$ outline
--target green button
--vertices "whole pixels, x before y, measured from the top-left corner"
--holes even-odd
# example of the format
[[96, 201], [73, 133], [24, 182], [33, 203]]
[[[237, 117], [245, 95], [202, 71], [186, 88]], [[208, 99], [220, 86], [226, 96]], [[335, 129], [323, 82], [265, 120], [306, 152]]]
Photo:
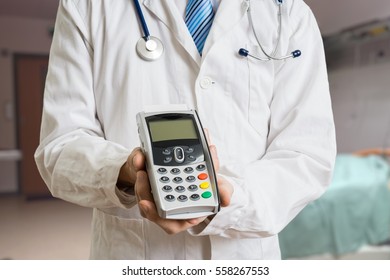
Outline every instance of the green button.
[[202, 192], [202, 197], [206, 199], [211, 197], [212, 195], [212, 193], [208, 191], [207, 191], [203, 193]]

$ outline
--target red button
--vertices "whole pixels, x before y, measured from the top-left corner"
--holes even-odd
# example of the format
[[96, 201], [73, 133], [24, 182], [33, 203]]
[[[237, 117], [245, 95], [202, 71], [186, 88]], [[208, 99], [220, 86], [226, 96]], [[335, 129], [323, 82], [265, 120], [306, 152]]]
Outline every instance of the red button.
[[198, 175], [198, 179], [201, 180], [205, 180], [209, 177], [208, 176], [206, 173], [202, 173]]

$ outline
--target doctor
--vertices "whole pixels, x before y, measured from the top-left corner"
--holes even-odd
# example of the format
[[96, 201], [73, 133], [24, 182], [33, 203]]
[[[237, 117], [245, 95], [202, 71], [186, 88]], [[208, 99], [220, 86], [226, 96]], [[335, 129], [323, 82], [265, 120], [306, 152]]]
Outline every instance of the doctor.
[[[40, 144], [35, 155], [38, 167], [53, 196], [93, 209], [91, 250], [90, 257], [94, 259], [280, 259], [278, 233], [310, 202], [316, 199], [323, 193], [330, 181], [335, 157], [335, 135], [322, 41], [313, 13], [302, 0], [286, 0], [280, 7], [281, 23], [278, 6], [274, 0], [235, 0], [213, 1], [215, 15], [210, 32], [200, 53], [185, 23], [186, 0], [143, 0], [140, 5], [151, 35], [159, 38], [165, 47], [161, 57], [153, 61], [146, 60], [137, 53], [136, 44], [143, 35], [133, 1], [60, 0], [52, 47], [45, 91]], [[196, 109], [210, 136], [214, 158], [219, 163], [218, 174], [224, 206], [216, 216], [187, 221], [169, 221], [158, 219], [150, 195], [147, 177], [143, 170], [144, 158], [140, 150], [135, 116], [147, 104], [183, 104]], [[271, 56], [280, 57], [296, 49], [301, 49], [302, 57], [277, 60], [259, 61], [249, 56], [243, 57], [238, 54], [240, 47], [257, 56], [264, 57], [261, 47]]]

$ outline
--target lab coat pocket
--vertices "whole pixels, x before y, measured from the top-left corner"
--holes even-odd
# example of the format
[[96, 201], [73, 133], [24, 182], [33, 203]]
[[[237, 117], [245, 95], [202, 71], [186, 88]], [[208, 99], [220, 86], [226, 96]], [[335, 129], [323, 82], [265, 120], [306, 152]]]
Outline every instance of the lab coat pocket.
[[145, 245], [144, 238], [143, 221], [142, 219], [123, 217], [123, 215], [113, 215], [110, 213], [106, 213], [98, 209], [94, 209], [92, 225], [91, 258], [94, 259], [145, 259]]

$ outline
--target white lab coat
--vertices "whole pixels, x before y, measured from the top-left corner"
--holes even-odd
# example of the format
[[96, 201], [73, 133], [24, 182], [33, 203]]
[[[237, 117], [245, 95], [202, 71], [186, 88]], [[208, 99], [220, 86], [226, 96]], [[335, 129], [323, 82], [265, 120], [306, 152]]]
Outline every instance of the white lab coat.
[[[280, 259], [280, 253], [277, 235], [303, 207], [321, 195], [329, 183], [335, 158], [335, 135], [322, 42], [316, 22], [310, 10], [302, 0], [286, 1], [282, 9], [283, 19], [282, 35], [276, 55], [280, 56], [299, 48], [302, 52], [302, 57], [278, 62], [260, 62], [253, 59], [240, 57], [237, 53], [242, 46], [262, 56], [248, 22], [246, 0], [227, 0], [221, 1], [201, 58], [183, 21], [182, 14], [171, 0], [145, 0], [141, 3], [151, 34], [161, 39], [165, 47], [164, 55], [155, 62], [145, 62], [136, 53], [135, 44], [142, 35], [132, 0], [62, 0], [59, 7], [52, 46], [45, 93], [40, 145], [35, 154], [37, 165], [53, 196], [84, 206], [93, 208], [91, 259]], [[132, 149], [139, 145], [135, 116], [146, 104], [186, 104], [191, 108], [196, 108], [218, 151], [221, 166], [219, 173], [233, 184], [234, 190], [230, 206], [222, 209], [209, 224], [205, 222], [190, 230], [176, 235], [168, 235], [156, 225], [141, 217], [134, 196], [118, 191], [116, 187], [118, 173]], [[276, 43], [278, 26], [276, 5], [270, 0], [252, 0], [255, 26], [264, 48], [271, 53]]]

